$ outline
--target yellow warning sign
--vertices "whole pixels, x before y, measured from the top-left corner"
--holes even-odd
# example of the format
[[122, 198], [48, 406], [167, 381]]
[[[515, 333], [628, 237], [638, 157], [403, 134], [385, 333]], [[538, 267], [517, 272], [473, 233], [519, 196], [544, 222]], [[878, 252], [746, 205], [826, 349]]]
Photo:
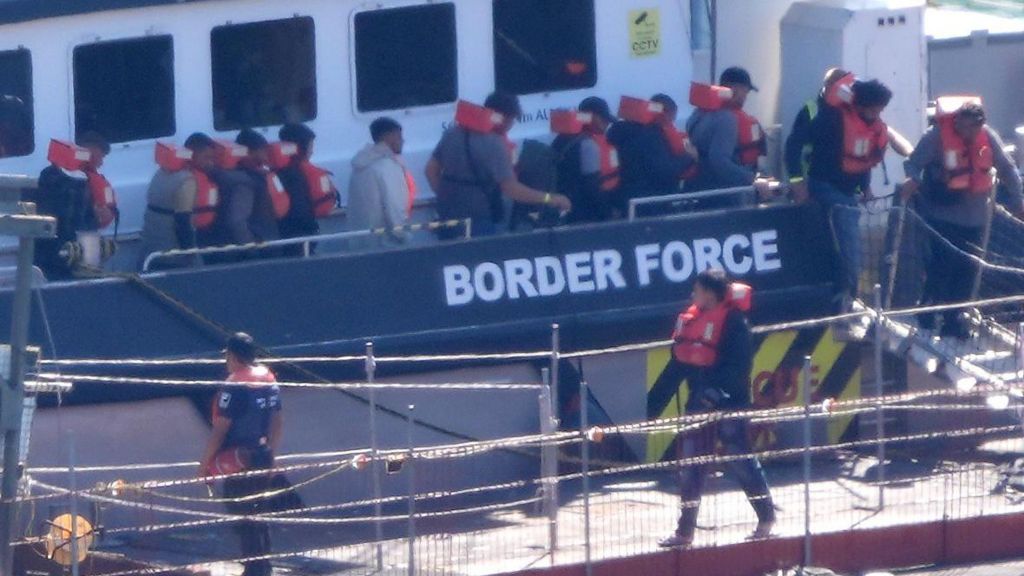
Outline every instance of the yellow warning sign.
[[634, 10], [629, 12], [629, 21], [631, 56], [635, 58], [653, 56], [660, 53], [661, 42], [660, 13], [658, 8]]

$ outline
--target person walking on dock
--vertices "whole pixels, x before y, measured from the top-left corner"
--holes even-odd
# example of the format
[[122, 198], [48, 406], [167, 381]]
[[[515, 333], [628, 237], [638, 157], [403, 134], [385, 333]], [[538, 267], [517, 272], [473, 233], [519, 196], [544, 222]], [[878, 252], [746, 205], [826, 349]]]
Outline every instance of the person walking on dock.
[[[742, 410], [751, 407], [749, 378], [753, 360], [751, 334], [745, 314], [750, 308], [750, 286], [729, 282], [723, 271], [712, 269], [698, 274], [693, 290], [691, 306], [680, 315], [673, 336], [675, 343], [670, 361], [652, 388], [652, 398], [662, 389], [674, 396], [683, 380], [687, 381], [686, 414]], [[679, 459], [692, 459], [712, 455], [718, 442], [722, 444], [724, 453], [731, 456], [751, 454], [746, 419], [731, 417], [706, 423], [694, 430], [682, 433], [676, 440]], [[774, 506], [765, 476], [758, 459], [752, 455], [746, 458], [730, 460], [725, 464], [741, 485], [759, 520], [751, 538], [765, 538], [769, 536], [776, 519]], [[680, 472], [682, 510], [675, 533], [659, 542], [660, 547], [687, 547], [693, 542], [701, 496], [712, 463], [684, 465]]]
[[[256, 362], [256, 347], [250, 335], [239, 332], [229, 337], [225, 350], [227, 368], [230, 374], [227, 381], [246, 384], [227, 386], [217, 392], [212, 412], [212, 430], [197, 473], [204, 477], [267, 469], [267, 475], [231, 476], [224, 479], [223, 492], [229, 514], [249, 516], [265, 512], [267, 498], [250, 498], [270, 490], [270, 469], [273, 465], [274, 453], [280, 442], [283, 423], [280, 394], [274, 374], [266, 367]], [[270, 550], [270, 533], [266, 523], [243, 519], [234, 525], [241, 541], [241, 551], [244, 558], [265, 556]], [[267, 559], [245, 561], [243, 576], [270, 576], [272, 567]]]

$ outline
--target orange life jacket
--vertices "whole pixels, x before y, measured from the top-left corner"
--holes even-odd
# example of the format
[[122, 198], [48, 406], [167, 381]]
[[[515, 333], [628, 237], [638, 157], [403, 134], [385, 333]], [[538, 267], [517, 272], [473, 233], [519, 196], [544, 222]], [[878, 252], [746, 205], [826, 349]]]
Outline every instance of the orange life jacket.
[[291, 163], [292, 159], [298, 152], [298, 146], [294, 143], [285, 141], [283, 142], [277, 142], [273, 143], [268, 146], [268, 167], [274, 171], [280, 170], [285, 168]]
[[888, 144], [888, 130], [886, 124], [879, 119], [870, 125], [863, 121], [851, 104], [840, 107], [843, 119], [843, 146], [842, 169], [846, 174], [864, 174], [881, 162]]
[[942, 147], [943, 170], [946, 187], [953, 192], [986, 195], [990, 193], [995, 183], [993, 175], [994, 154], [988, 132], [983, 128], [971, 143], [966, 143], [957, 133], [954, 125], [956, 113], [966, 102], [981, 104], [980, 97], [946, 97], [937, 99], [936, 122], [939, 128]]
[[733, 112], [737, 120], [737, 144], [736, 153], [740, 164], [755, 168], [764, 146], [764, 132], [757, 119], [740, 109], [734, 109]]
[[[764, 131], [756, 118], [739, 108], [730, 109], [736, 117], [737, 125], [737, 143], [735, 154], [740, 164], [746, 166], [755, 168], [764, 146]], [[690, 103], [697, 108], [704, 111], [713, 111], [725, 109], [728, 102], [732, 97], [733, 93], [731, 89], [726, 87], [692, 82], [690, 90]]]
[[285, 217], [290, 209], [291, 201], [286, 189], [275, 172], [268, 172], [265, 177], [266, 179], [267, 191], [271, 201], [275, 218], [279, 220]]
[[176, 146], [172, 144], [157, 142], [155, 148], [155, 159], [158, 166], [167, 171], [172, 172], [176, 172], [187, 168], [192, 158], [192, 152], [190, 149]]
[[219, 189], [203, 171], [196, 169], [192, 169], [192, 173], [196, 181], [196, 194], [192, 214], [192, 224], [198, 230], [207, 230], [215, 223], [219, 201]]
[[750, 309], [752, 292], [751, 288], [745, 284], [735, 283], [730, 286], [729, 293], [723, 302], [711, 310], [702, 311], [696, 305], [692, 305], [678, 317], [672, 338], [676, 343], [673, 348], [673, 354], [676, 360], [685, 364], [700, 367], [708, 367], [714, 365], [718, 358], [718, 347], [721, 339], [725, 321], [729, 311], [734, 309], [746, 312]]
[[233, 170], [237, 168], [239, 161], [247, 156], [249, 152], [247, 147], [228, 140], [215, 140], [214, 145], [217, 165], [224, 170]]
[[480, 133], [492, 133], [496, 131], [504, 121], [504, 115], [494, 110], [462, 100], [458, 100], [456, 107], [455, 123], [459, 126], [470, 131]]
[[620, 167], [618, 153], [617, 149], [609, 142], [604, 134], [591, 134], [590, 137], [597, 145], [600, 152], [600, 189], [604, 192], [611, 192], [617, 189], [620, 184]]
[[553, 133], [565, 135], [576, 135], [580, 134], [592, 123], [593, 117], [591, 113], [562, 109], [552, 110], [550, 114], [550, 128]]
[[318, 219], [330, 215], [338, 200], [338, 192], [330, 178], [332, 173], [311, 163], [307, 160], [301, 162], [299, 166], [306, 180], [310, 195], [310, 199], [313, 205], [314, 214]]
[[96, 170], [88, 169], [86, 171], [88, 186], [98, 227], [105, 228], [117, 219], [119, 213], [116, 195], [108, 180]]
[[849, 73], [837, 80], [825, 90], [824, 97], [826, 103], [831, 106], [839, 108], [853, 104], [853, 98], [852, 87], [856, 80], [855, 74]]
[[417, 194], [417, 187], [415, 179], [411, 171], [403, 165], [404, 176], [407, 187], [407, 193], [406, 216], [407, 218], [411, 216], [415, 199]]

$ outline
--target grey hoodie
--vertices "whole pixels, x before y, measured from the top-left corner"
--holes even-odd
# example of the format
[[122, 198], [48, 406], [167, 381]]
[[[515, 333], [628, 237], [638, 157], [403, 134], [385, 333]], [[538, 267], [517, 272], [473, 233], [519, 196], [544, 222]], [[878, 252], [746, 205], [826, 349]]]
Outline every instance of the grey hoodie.
[[[383, 142], [366, 147], [353, 158], [349, 192], [348, 214], [349, 230], [364, 230], [376, 228], [391, 228], [404, 225], [408, 219], [406, 214], [409, 192], [404, 165], [399, 157]], [[393, 243], [403, 242], [405, 235], [400, 232], [390, 231], [383, 235], [376, 235], [373, 242], [356, 242], [357, 245], [383, 245], [389, 241]]]

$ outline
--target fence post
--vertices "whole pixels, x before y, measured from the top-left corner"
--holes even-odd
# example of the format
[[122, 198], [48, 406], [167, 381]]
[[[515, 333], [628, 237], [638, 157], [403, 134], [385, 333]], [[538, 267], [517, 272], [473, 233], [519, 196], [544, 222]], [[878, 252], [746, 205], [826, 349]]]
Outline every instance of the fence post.
[[584, 507], [584, 528], [585, 572], [586, 576], [592, 576], [590, 516], [590, 481], [589, 476], [590, 462], [588, 430], [589, 422], [588, 413], [589, 391], [586, 379], [580, 378], [580, 413], [582, 476]]
[[78, 504], [76, 470], [76, 464], [75, 439], [73, 431], [69, 431], [69, 443], [68, 447], [69, 461], [70, 516], [71, 514], [70, 530], [71, 576], [79, 576], [80, 568], [78, 558], [79, 554], [78, 513]]
[[556, 430], [560, 419], [559, 388], [560, 337], [560, 328], [559, 324], [555, 323], [551, 327], [551, 331], [550, 384], [551, 403], [556, 426]]
[[907, 207], [900, 205], [898, 214], [896, 230], [893, 236], [893, 245], [891, 249], [891, 254], [885, 256], [885, 261], [888, 265], [888, 272], [886, 292], [884, 303], [886, 310], [892, 306], [893, 296], [896, 283], [896, 278], [899, 271], [900, 256], [902, 245], [902, 241], [906, 218]]
[[374, 352], [374, 346], [372, 342], [366, 342], [365, 368], [368, 387], [369, 417], [371, 460], [370, 470], [372, 477], [372, 489], [374, 501], [376, 565], [378, 571], [383, 570], [383, 551], [382, 546], [383, 534], [381, 518], [382, 514], [381, 501], [382, 492], [381, 486], [378, 438], [376, 425], [377, 407], [374, 383], [375, 379], [376, 363]]
[[555, 433], [556, 429], [551, 400], [550, 368], [542, 368], [542, 385], [539, 397], [540, 421], [541, 432], [544, 437], [541, 450], [541, 482], [543, 511], [548, 521], [548, 548], [551, 564], [554, 565], [554, 558], [557, 547], [558, 482], [557, 477], [557, 455], [556, 448], [549, 436]]
[[804, 450], [803, 455], [804, 503], [804, 519], [803, 566], [806, 567], [812, 564], [811, 508], [811, 490], [810, 492], [812, 466], [810, 449], [812, 444], [811, 411], [811, 394], [810, 390], [811, 378], [811, 355], [805, 355], [801, 372], [802, 392], [802, 398], [804, 406], [803, 437]]
[[407, 457], [408, 509], [407, 531], [408, 547], [408, 576], [414, 576], [416, 570], [415, 553], [416, 532], [415, 515], [415, 465], [413, 435], [414, 424], [413, 413], [416, 405], [409, 404], [407, 418], [407, 435], [408, 453]]
[[885, 461], [886, 455], [884, 413], [884, 380], [882, 336], [882, 302], [881, 287], [878, 283], [874, 285], [874, 304], [875, 312], [874, 335], [874, 352], [876, 405], [875, 409], [877, 446], [876, 450], [878, 489], [878, 510], [881, 511], [884, 507], [885, 475]]
[[1015, 342], [1015, 348], [1016, 374], [1018, 379], [1024, 378], [1024, 322], [1019, 322], [1017, 326]]

